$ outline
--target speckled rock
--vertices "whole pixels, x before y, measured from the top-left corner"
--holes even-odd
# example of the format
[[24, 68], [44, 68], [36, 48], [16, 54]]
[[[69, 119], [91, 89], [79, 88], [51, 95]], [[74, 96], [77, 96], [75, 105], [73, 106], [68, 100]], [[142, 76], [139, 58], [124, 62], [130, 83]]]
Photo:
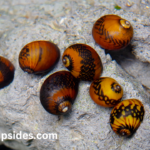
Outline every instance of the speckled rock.
[[[0, 133], [14, 133], [12, 132], [33, 133], [35, 136], [39, 133], [57, 133], [58, 137], [58, 140], [40, 139], [42, 140], [34, 139], [4, 140], [2, 143], [14, 149], [29, 150], [51, 150], [60, 150], [64, 149], [69, 150], [83, 150], [87, 149], [103, 150], [120, 149], [124, 150], [133, 149], [148, 149], [150, 146], [148, 139], [150, 139], [150, 119], [150, 106], [149, 98], [139, 81], [128, 74], [114, 61], [112, 61], [110, 55], [106, 55], [103, 49], [96, 45], [91, 34], [91, 30], [94, 22], [101, 16], [107, 14], [117, 14], [124, 18], [128, 19], [133, 25], [135, 32], [138, 31], [136, 26], [142, 26], [144, 30], [140, 32], [144, 35], [145, 26], [142, 24], [138, 14], [130, 10], [126, 11], [122, 9], [118, 11], [114, 9], [115, 2], [110, 0], [104, 1], [93, 0], [79, 1], [61, 1], [57, 0], [53, 1], [43, 0], [24, 1], [15, 0], [9, 1], [1, 0], [0, 5], [1, 5], [0, 10], [1, 15], [0, 20], [0, 48], [0, 54], [12, 61], [16, 69], [14, 80], [11, 84], [0, 91], [0, 110], [1, 114], [0, 119]], [[108, 76], [117, 80], [123, 88], [124, 92], [123, 99], [132, 98], [140, 99], [143, 103], [145, 108], [145, 116], [143, 122], [133, 137], [129, 139], [121, 138], [113, 132], [109, 124], [109, 118], [112, 108], [104, 108], [97, 105], [91, 100], [89, 93], [90, 82], [80, 82], [79, 87], [79, 91], [71, 112], [68, 115], [59, 117], [46, 112], [40, 103], [39, 96], [39, 92], [42, 84], [47, 77], [53, 72], [66, 69], [63, 65], [61, 59], [59, 61], [55, 68], [45, 76], [36, 76], [23, 72], [19, 66], [18, 61], [18, 55], [22, 47], [28, 43], [35, 40], [49, 40], [55, 43], [60, 49], [62, 54], [66, 47], [75, 43], [86, 43], [95, 49], [101, 57], [104, 68], [103, 71], [102, 76]], [[136, 33], [133, 39], [133, 44], [138, 39], [139, 33]], [[143, 15], [142, 19], [146, 22], [147, 18], [146, 15]], [[138, 21], [133, 20], [138, 17]], [[136, 46], [134, 50], [139, 49]]]

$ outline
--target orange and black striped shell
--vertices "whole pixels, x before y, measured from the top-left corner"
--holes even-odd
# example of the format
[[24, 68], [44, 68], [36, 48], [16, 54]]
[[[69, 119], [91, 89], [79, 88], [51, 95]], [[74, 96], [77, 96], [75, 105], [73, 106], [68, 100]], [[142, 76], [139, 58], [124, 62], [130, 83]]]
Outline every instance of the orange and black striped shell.
[[114, 107], [111, 113], [110, 118], [110, 123], [111, 127], [116, 134], [124, 136], [132, 136], [138, 128], [143, 120], [144, 114], [145, 113], [143, 104], [139, 100], [135, 99], [127, 99], [122, 101]]
[[58, 71], [49, 76], [44, 82], [41, 88], [40, 93], [40, 100], [42, 105], [49, 113], [57, 115], [65, 114], [69, 112], [70, 111], [75, 99], [78, 92], [78, 80], [68, 71]]
[[54, 44], [48, 41], [34, 41], [30, 43], [29, 43], [23, 47], [21, 51], [20, 50], [19, 59], [19, 64], [23, 71], [24, 70], [26, 72], [36, 74], [42, 74], [46, 73], [52, 69], [58, 61], [60, 56], [60, 52], [58, 47]]
[[123, 90], [119, 83], [114, 79], [109, 77], [102, 77], [98, 79], [93, 81], [91, 84], [89, 92], [91, 97], [94, 102], [101, 106], [108, 107], [113, 107], [119, 103], [120, 102], [123, 95]]
[[102, 72], [102, 63], [100, 58], [96, 51], [91, 47], [85, 44], [76, 44], [69, 46], [64, 52], [62, 58], [63, 63], [66, 68], [71, 72], [73, 76], [81, 80], [90, 81], [94, 80], [95, 79], [99, 78]]
[[119, 50], [125, 48], [130, 42], [133, 36], [133, 28], [129, 22], [129, 21], [126, 20], [116, 15], [105, 15], [98, 19], [95, 23], [92, 30], [92, 34], [95, 41], [97, 43], [103, 48], [109, 50]]
[[14, 73], [15, 69], [12, 63], [7, 59], [1, 56], [0, 57], [0, 89], [8, 85], [13, 81], [14, 77]]

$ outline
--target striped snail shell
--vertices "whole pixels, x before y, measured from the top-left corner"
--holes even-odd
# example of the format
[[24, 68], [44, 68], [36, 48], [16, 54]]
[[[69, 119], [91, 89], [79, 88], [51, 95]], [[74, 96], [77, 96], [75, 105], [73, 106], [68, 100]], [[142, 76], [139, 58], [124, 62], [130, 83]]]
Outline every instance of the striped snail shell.
[[40, 100], [42, 105], [45, 109], [47, 111], [52, 114], [59, 115], [68, 113], [70, 111], [76, 97], [78, 92], [78, 81], [70, 72], [66, 71], [58, 71], [49, 76], [44, 82], [41, 88], [40, 93]]
[[119, 50], [125, 48], [130, 42], [133, 36], [133, 28], [130, 23], [130, 22], [124, 19], [119, 16], [115, 15], [105, 15], [98, 19], [95, 23], [92, 30], [92, 34], [95, 41], [97, 43], [103, 48], [109, 50]]
[[21, 51], [20, 50], [19, 59], [19, 64], [22, 70], [31, 74], [31, 73], [36, 74], [44, 74], [50, 71], [55, 66], [59, 59], [60, 55], [59, 49], [56, 45], [51, 42], [47, 41], [34, 41], [30, 43], [29, 43], [23, 47]]

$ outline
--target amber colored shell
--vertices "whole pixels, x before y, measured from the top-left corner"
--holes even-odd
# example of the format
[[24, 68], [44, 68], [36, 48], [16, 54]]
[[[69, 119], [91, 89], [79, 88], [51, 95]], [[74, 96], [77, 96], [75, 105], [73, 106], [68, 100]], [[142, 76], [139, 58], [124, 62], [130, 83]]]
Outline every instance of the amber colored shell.
[[54, 44], [48, 41], [34, 41], [24, 46], [21, 51], [19, 55], [19, 64], [20, 66], [25, 72], [37, 74], [46, 73], [51, 70], [58, 61], [60, 56], [60, 53], [58, 47]]
[[63, 63], [66, 68], [71, 72], [73, 76], [81, 80], [90, 81], [94, 79], [98, 79], [102, 72], [102, 63], [100, 58], [96, 51], [91, 47], [85, 44], [75, 44], [70, 46], [64, 51], [62, 58]]
[[122, 88], [116, 80], [112, 78], [108, 77], [102, 77], [98, 79], [93, 81], [91, 84], [90, 89], [90, 95], [93, 101], [97, 104], [101, 106], [108, 107], [112, 107], [119, 103], [120, 102], [123, 95], [123, 90]]
[[44, 82], [41, 88], [40, 93], [40, 99], [41, 103], [45, 109], [46, 110], [50, 113], [57, 115], [65, 114], [69, 112], [70, 111], [76, 97], [78, 90], [78, 81], [70, 72], [66, 71], [58, 71], [48, 77]]
[[111, 113], [110, 118], [110, 123], [111, 127], [116, 134], [124, 136], [132, 136], [138, 128], [143, 120], [144, 114], [145, 113], [143, 104], [139, 100], [135, 99], [127, 99], [122, 101], [114, 107]]
[[0, 57], [0, 89], [10, 84], [12, 81], [14, 77], [14, 73], [15, 69], [12, 63], [7, 59], [1, 56]]
[[133, 29], [131, 25], [128, 20], [123, 19], [120, 17], [116, 15], [107, 15], [103, 16], [96, 21], [93, 27], [92, 32], [93, 37], [96, 42], [97, 43], [103, 48], [109, 50], [119, 50], [126, 47], [130, 42], [133, 36]]

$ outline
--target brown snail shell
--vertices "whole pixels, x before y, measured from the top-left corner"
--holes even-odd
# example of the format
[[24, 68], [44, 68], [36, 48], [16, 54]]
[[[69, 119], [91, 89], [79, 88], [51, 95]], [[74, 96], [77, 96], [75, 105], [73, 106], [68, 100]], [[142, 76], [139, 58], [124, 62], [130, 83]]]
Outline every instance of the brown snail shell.
[[66, 71], [58, 71], [49, 76], [44, 82], [41, 88], [40, 93], [40, 100], [42, 105], [49, 113], [57, 115], [65, 114], [69, 112], [70, 111], [75, 99], [78, 92], [78, 81], [70, 72]]
[[0, 89], [8, 85], [13, 81], [14, 77], [14, 73], [15, 69], [12, 63], [7, 59], [1, 56], [0, 57]]
[[23, 71], [24, 70], [26, 72], [36, 74], [43, 74], [49, 72], [55, 66], [59, 59], [60, 55], [59, 49], [54, 43], [47, 41], [34, 41], [30, 43], [29, 43], [23, 47], [21, 51], [20, 50], [19, 59], [19, 64]]
[[92, 30], [92, 34], [95, 41], [97, 43], [103, 48], [109, 50], [119, 50], [125, 48], [130, 42], [133, 36], [133, 28], [130, 23], [130, 22], [124, 19], [119, 16], [115, 15], [105, 15], [98, 19], [95, 23]]

